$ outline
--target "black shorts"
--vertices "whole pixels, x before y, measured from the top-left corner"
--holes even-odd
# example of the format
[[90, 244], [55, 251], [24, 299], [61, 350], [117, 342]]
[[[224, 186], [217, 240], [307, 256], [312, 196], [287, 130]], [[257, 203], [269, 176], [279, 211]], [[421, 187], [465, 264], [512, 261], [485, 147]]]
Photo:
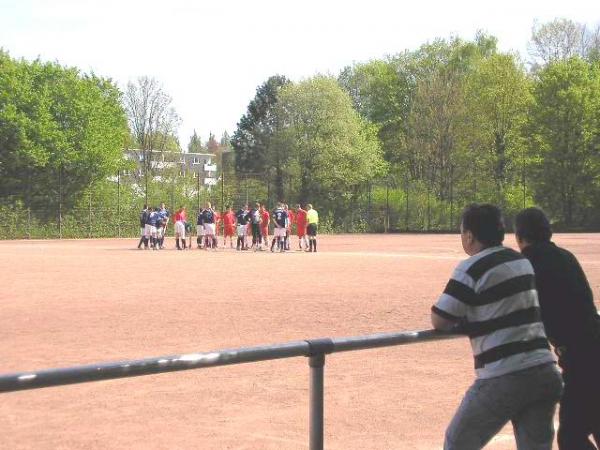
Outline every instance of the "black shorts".
[[252, 223], [251, 226], [252, 231], [252, 235], [254, 239], [257, 239], [261, 237], [260, 223]]
[[317, 235], [317, 224], [315, 223], [311, 223], [313, 224], [309, 224], [307, 228], [307, 235], [313, 237]]

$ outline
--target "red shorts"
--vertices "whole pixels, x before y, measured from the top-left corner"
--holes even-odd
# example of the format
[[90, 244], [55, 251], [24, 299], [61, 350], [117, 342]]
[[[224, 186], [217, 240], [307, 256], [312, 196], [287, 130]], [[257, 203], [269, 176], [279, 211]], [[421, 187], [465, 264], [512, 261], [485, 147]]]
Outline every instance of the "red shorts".
[[261, 227], [261, 235], [264, 236], [268, 236], [268, 227]]
[[297, 236], [299, 237], [303, 237], [306, 235], [307, 227], [306, 225], [297, 225]]
[[233, 225], [225, 225], [225, 237], [233, 237], [235, 233], [235, 226]]

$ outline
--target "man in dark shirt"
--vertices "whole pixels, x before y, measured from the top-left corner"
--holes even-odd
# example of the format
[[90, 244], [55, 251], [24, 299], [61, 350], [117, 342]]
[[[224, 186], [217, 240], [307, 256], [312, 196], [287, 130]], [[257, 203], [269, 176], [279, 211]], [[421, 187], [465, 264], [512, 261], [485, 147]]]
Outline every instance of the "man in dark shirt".
[[144, 203], [144, 207], [140, 215], [140, 240], [137, 247], [140, 250], [143, 243], [146, 249], [148, 248], [148, 241], [146, 240], [145, 233], [145, 227], [146, 223], [149, 213], [148, 206]]
[[203, 216], [204, 209], [200, 209], [197, 216], [197, 248], [199, 249], [203, 248], [204, 226], [204, 214]]
[[160, 217], [161, 224], [162, 224], [160, 228], [157, 228], [157, 232], [158, 244], [159, 249], [164, 249], [164, 238], [166, 233], [166, 229], [170, 218], [170, 214], [164, 202], [161, 202], [160, 207], [158, 212]]
[[[531, 263], [534, 268], [542, 318], [549, 339], [554, 346], [562, 369], [565, 386], [560, 405], [558, 439], [559, 449], [564, 450], [590, 450], [600, 448], [600, 319], [593, 301], [593, 295], [583, 270], [574, 255], [551, 242], [552, 233], [549, 221], [543, 212], [536, 208], [528, 208], [518, 213], [515, 223], [516, 238], [522, 253]], [[596, 446], [589, 439], [590, 434], [595, 438]]]
[[256, 202], [254, 208], [250, 210], [249, 216], [249, 220], [252, 230], [252, 243], [251, 248], [254, 248], [254, 251], [262, 250], [262, 239], [260, 227], [261, 221], [260, 203]]
[[244, 207], [237, 211], [236, 215], [237, 231], [237, 242], [236, 249], [239, 250], [247, 250], [246, 243], [246, 229], [249, 218], [248, 213], [248, 205], [245, 205]]
[[288, 223], [288, 216], [287, 212], [284, 208], [284, 204], [280, 202], [277, 207], [274, 211], [272, 216], [274, 225], [274, 237], [273, 241], [271, 245], [271, 252], [275, 251], [274, 250], [274, 245], [277, 244], [277, 249], [281, 252], [285, 252], [285, 240]]
[[208, 202], [205, 208], [202, 213], [203, 221], [204, 225], [205, 245], [205, 249], [212, 248], [216, 250], [217, 246], [217, 242], [215, 232], [215, 213], [210, 202]]
[[147, 218], [146, 224], [150, 226], [150, 245], [153, 250], [158, 250], [157, 241], [157, 223], [159, 222], [160, 216], [158, 212], [158, 208], [150, 208], [150, 212]]

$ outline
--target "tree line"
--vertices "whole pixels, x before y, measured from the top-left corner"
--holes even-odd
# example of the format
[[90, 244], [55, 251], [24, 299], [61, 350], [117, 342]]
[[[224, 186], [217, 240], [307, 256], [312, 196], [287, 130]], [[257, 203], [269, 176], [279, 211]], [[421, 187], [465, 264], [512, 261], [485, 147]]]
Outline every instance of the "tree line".
[[[433, 40], [415, 49], [345, 67], [337, 76], [316, 75], [296, 83], [281, 75], [274, 75], [260, 85], [231, 138], [225, 133], [219, 140], [211, 133], [206, 143], [194, 132], [185, 148], [190, 152], [213, 153], [228, 182], [220, 194], [226, 201], [284, 199], [290, 203], [309, 201], [319, 206], [330, 228], [339, 229], [350, 213], [367, 230], [373, 211], [385, 215], [386, 229], [456, 229], [457, 210], [470, 201], [487, 201], [501, 205], [509, 215], [526, 205], [539, 204], [565, 229], [599, 229], [600, 220], [600, 32], [564, 18], [533, 26], [528, 58], [499, 50], [496, 37], [480, 32], [471, 41], [455, 37]], [[40, 222], [84, 206], [92, 209], [92, 202], [108, 206], [126, 204], [136, 211], [141, 203], [164, 200], [172, 204], [200, 201], [198, 181], [162, 170], [158, 181], [153, 159], [165, 152], [182, 151], [176, 134], [181, 121], [168, 94], [156, 79], [141, 76], [121, 90], [111, 79], [52, 62], [17, 60], [0, 48], [0, 198], [5, 211], [32, 211]], [[124, 155], [136, 151], [143, 170]], [[130, 173], [129, 185], [114, 175]]]
[[[260, 86], [232, 138], [238, 172], [263, 173], [273, 178], [280, 197], [319, 203], [339, 215], [365, 196], [365, 190], [391, 188], [400, 196], [416, 195], [410, 210], [486, 201], [501, 205], [510, 215], [526, 205], [539, 204], [565, 229], [600, 226], [600, 33], [563, 18], [534, 27], [527, 62], [516, 53], [499, 51], [496, 37], [479, 32], [472, 41], [457, 38], [437, 39], [414, 50], [345, 67], [337, 77], [320, 75], [295, 83], [277, 74]], [[286, 187], [285, 179], [295, 180], [293, 187]]]

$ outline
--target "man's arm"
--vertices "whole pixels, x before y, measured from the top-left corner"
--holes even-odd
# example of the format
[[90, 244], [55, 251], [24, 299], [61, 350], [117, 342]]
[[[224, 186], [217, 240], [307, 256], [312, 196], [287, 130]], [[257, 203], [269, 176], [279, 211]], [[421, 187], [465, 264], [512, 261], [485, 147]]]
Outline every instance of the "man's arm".
[[431, 322], [434, 329], [442, 331], [449, 331], [453, 329], [457, 326], [458, 322], [441, 316], [434, 311], [431, 311]]

